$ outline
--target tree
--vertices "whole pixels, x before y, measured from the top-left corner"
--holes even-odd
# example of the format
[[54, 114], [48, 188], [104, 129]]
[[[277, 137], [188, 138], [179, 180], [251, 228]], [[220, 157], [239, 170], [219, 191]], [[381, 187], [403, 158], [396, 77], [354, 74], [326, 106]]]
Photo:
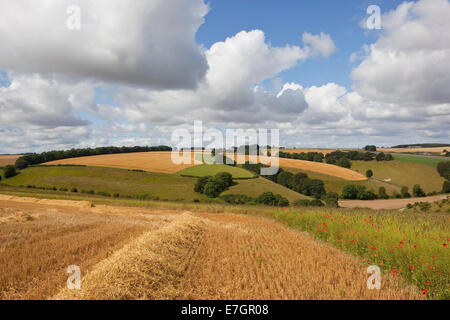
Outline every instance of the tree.
[[20, 170], [24, 169], [28, 167], [28, 163], [25, 159], [21, 158], [18, 158], [15, 163], [15, 168], [19, 170]]
[[205, 184], [209, 181], [210, 178], [213, 178], [210, 176], [206, 176], [198, 179], [194, 187], [194, 191], [199, 193], [203, 193]]
[[222, 183], [213, 179], [209, 179], [204, 186], [203, 191], [203, 192], [207, 197], [211, 198], [215, 198], [219, 196], [222, 192], [224, 189]]
[[297, 192], [300, 193], [305, 193], [306, 186], [308, 179], [308, 175], [304, 173], [298, 173], [294, 175], [292, 181], [292, 189]]
[[392, 155], [388, 153], [388, 154], [385, 155], [385, 159], [383, 160], [388, 161], [392, 161], [393, 160], [393, 156]]
[[382, 151], [380, 154], [379, 152], [376, 156], [376, 161], [384, 161], [386, 157], [386, 156]]
[[263, 192], [256, 200], [257, 203], [262, 204], [274, 206], [287, 206], [289, 205], [289, 201], [285, 198], [280, 195], [279, 194], [275, 195], [271, 192]]
[[413, 190], [413, 195], [416, 197], [425, 197], [426, 195], [426, 193], [424, 192], [419, 184], [415, 184], [417, 185], [414, 185]]
[[379, 189], [378, 194], [380, 199], [388, 199], [389, 197], [386, 192], [386, 188], [382, 186]]
[[336, 165], [346, 168], [350, 168], [351, 167], [351, 163], [349, 159], [345, 157], [341, 158], [336, 161]]
[[345, 199], [356, 199], [358, 194], [358, 190], [356, 186], [354, 185], [345, 185], [342, 192], [342, 197]]
[[232, 175], [230, 173], [226, 172], [220, 172], [215, 175], [215, 180], [221, 183], [222, 183], [224, 189], [225, 189], [233, 185]]
[[367, 178], [371, 178], [373, 175], [373, 171], [370, 169], [369, 168], [366, 172], [366, 176]]
[[323, 162], [323, 158], [324, 158], [322, 153], [317, 153], [319, 154], [314, 155], [313, 160], [315, 162]]
[[411, 196], [410, 194], [407, 186], [404, 186], [401, 188], [400, 195], [402, 198], [410, 198]]
[[12, 165], [8, 165], [3, 168], [5, 178], [9, 178], [13, 177], [17, 174], [14, 166]]
[[448, 177], [450, 170], [450, 161], [442, 161], [444, 162], [439, 162], [437, 166], [437, 170], [441, 177]]
[[313, 196], [314, 198], [319, 199], [326, 194], [326, 192], [323, 181], [318, 179], [308, 179], [305, 189], [306, 189], [306, 193], [305, 194], [309, 196]]
[[448, 180], [446, 181], [444, 181], [443, 186], [442, 192], [445, 193], [450, 193], [450, 181]]
[[371, 151], [375, 152], [377, 149], [375, 145], [368, 145], [364, 147], [364, 150], [367, 151]]
[[286, 187], [291, 189], [293, 184], [293, 179], [294, 175], [290, 172], [286, 171], [283, 171], [277, 175], [277, 183], [282, 185]]
[[372, 200], [376, 199], [376, 194], [371, 190], [366, 190], [366, 187], [364, 186], [357, 186], [358, 193], [357, 195], [357, 199], [362, 200]]

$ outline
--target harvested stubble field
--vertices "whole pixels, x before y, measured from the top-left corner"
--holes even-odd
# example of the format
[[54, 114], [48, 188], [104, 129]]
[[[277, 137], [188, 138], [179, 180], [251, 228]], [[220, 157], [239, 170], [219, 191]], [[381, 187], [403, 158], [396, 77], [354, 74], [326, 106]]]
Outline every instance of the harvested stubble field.
[[0, 166], [4, 166], [12, 164], [14, 164], [17, 159], [17, 158], [21, 157], [18, 155], [0, 155]]
[[[126, 169], [138, 169], [152, 172], [175, 173], [184, 169], [192, 167], [199, 164], [194, 164], [194, 159], [199, 160], [198, 153], [191, 152], [191, 164], [183, 164], [177, 165], [172, 162], [171, 156], [171, 152], [146, 152], [144, 153], [134, 153], [122, 154], [104, 155], [75, 158], [53, 161], [44, 164], [49, 165], [68, 164], [107, 167], [112, 167]], [[279, 158], [279, 167], [289, 167], [318, 172], [334, 176], [351, 181], [360, 181], [367, 180], [365, 176], [357, 172], [330, 164], [291, 159], [287, 159]], [[251, 157], [255, 161], [262, 161], [265, 163], [271, 163], [271, 157]], [[250, 160], [249, 156], [246, 156], [244, 162]], [[237, 155], [234, 160], [240, 160]]]
[[[381, 290], [368, 290], [366, 286], [368, 275], [363, 263], [328, 244], [315, 241], [310, 235], [291, 230], [268, 218], [228, 213], [181, 212], [105, 206], [92, 207], [86, 202], [73, 203], [2, 196], [0, 201], [2, 209], [0, 255], [0, 287], [3, 299], [188, 299], [384, 299], [422, 299], [416, 288], [404, 284], [396, 278], [383, 277]], [[68, 275], [64, 270], [71, 264], [80, 265], [82, 274], [81, 290], [67, 290], [65, 286]]]

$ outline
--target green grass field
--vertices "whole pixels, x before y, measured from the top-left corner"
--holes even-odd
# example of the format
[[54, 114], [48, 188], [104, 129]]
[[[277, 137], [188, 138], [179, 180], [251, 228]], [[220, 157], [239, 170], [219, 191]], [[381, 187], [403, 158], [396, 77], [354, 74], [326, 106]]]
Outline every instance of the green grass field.
[[193, 188], [197, 179], [162, 173], [138, 172], [128, 170], [111, 168], [92, 167], [59, 166], [45, 167], [31, 167], [21, 171], [18, 175], [12, 178], [1, 180], [5, 184], [16, 186], [21, 186], [33, 185], [37, 187], [56, 188], [66, 188], [69, 190], [76, 187], [80, 193], [83, 190], [89, 191], [90, 190], [106, 192], [111, 194], [118, 193], [122, 196], [149, 195], [153, 197], [174, 201], [192, 201], [196, 198], [203, 200], [208, 200], [205, 196], [194, 192]]
[[444, 180], [438, 173], [435, 167], [426, 164], [414, 162], [406, 162], [398, 160], [394, 160], [392, 161], [367, 161], [352, 161], [352, 165], [351, 169], [361, 173], [365, 175], [367, 169], [372, 169], [374, 174], [373, 179], [385, 181], [395, 186], [408, 186], [411, 193], [414, 184], [420, 184], [425, 192], [441, 191]]
[[196, 177], [213, 176], [220, 172], [226, 172], [230, 173], [233, 177], [233, 179], [248, 179], [256, 177], [254, 174], [247, 170], [237, 167], [230, 166], [226, 165], [216, 164], [209, 165], [205, 164], [205, 165], [196, 166], [185, 169], [177, 172], [178, 175], [190, 177]]
[[344, 186], [349, 184], [365, 186], [368, 190], [372, 189], [376, 193], [378, 193], [378, 189], [382, 186], [386, 188], [387, 193], [391, 195], [395, 191], [399, 192], [401, 188], [398, 186], [375, 179], [369, 179], [365, 181], [350, 181], [346, 180], [336, 177], [311, 171], [294, 168], [287, 168], [287, 167], [282, 169], [294, 173], [302, 172], [307, 174], [309, 178], [314, 179], [319, 179], [323, 181], [327, 192], [334, 192], [340, 195]]
[[[439, 159], [431, 158], [424, 156], [410, 156], [406, 155], [392, 154], [395, 160], [406, 162], [422, 164], [428, 165], [436, 168], [437, 164], [440, 162], [445, 161], [445, 159]], [[449, 160], [447, 161], [450, 161], [450, 157]]]
[[284, 197], [288, 199], [291, 205], [292, 205], [295, 200], [302, 199], [312, 199], [312, 198], [305, 196], [271, 181], [261, 177], [256, 178], [248, 180], [240, 180], [236, 181], [237, 185], [230, 187], [229, 189], [222, 193], [223, 195], [230, 194], [241, 194], [256, 198], [258, 196], [264, 192], [272, 192], [275, 194], [279, 194]]
[[331, 209], [299, 210], [289, 209], [287, 210], [273, 210], [255, 213], [264, 215], [278, 220], [290, 227], [311, 233], [314, 237], [327, 241], [349, 253], [359, 257], [368, 265], [378, 265], [384, 273], [391, 277], [400, 277], [417, 286], [426, 297], [437, 299], [450, 299], [450, 240], [449, 229], [450, 213], [401, 213], [393, 211], [380, 211]]

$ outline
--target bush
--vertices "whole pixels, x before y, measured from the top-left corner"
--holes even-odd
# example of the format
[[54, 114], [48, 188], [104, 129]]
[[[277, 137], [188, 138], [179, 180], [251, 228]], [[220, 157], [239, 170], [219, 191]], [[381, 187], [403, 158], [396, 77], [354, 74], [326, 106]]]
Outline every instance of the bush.
[[446, 181], [444, 181], [443, 186], [442, 192], [445, 193], [450, 193], [450, 181], [448, 180]]
[[323, 207], [324, 206], [323, 202], [318, 199], [313, 199], [315, 200], [311, 200], [310, 203], [311, 206], [319, 207]]
[[257, 203], [262, 204], [274, 206], [289, 206], [289, 200], [285, 198], [280, 195], [279, 194], [275, 195], [271, 192], [265, 192], [259, 196], [256, 200]]
[[384, 187], [380, 187], [378, 191], [379, 198], [382, 199], [388, 199], [389, 197], [386, 192], [386, 188]]
[[198, 179], [194, 187], [194, 191], [199, 193], [203, 193], [204, 191], [204, 187], [206, 183], [207, 183], [210, 178], [213, 178], [210, 176], [206, 176]]
[[71, 191], [73, 193], [77, 193], [78, 192], [77, 188], [72, 188]]
[[8, 165], [3, 168], [5, 178], [9, 178], [14, 177], [17, 173], [14, 166], [12, 165]]
[[366, 176], [367, 178], [371, 178], [373, 175], [373, 171], [370, 169], [369, 168], [366, 172]]
[[330, 192], [332, 193], [327, 193], [324, 198], [324, 200], [326, 204], [326, 206], [331, 207], [339, 207], [338, 200], [338, 194], [336, 193]]
[[360, 186], [359, 189], [358, 196], [357, 196], [359, 200], [375, 200], [377, 197], [375, 193], [371, 190], [365, 190], [367, 189], [363, 186]]
[[24, 169], [28, 167], [28, 162], [22, 158], [18, 158], [15, 163], [15, 168], [19, 170], [20, 170]]
[[301, 207], [306, 206], [310, 206], [311, 204], [311, 202], [309, 200], [305, 199], [298, 199], [300, 200], [296, 200], [293, 204], [295, 206], [299, 206]]
[[228, 195], [223, 195], [219, 197], [224, 200], [226, 202], [232, 204], [251, 204], [255, 203], [255, 199], [246, 195], [237, 194], [226, 194]]
[[448, 180], [448, 176], [450, 172], [450, 161], [442, 161], [444, 162], [439, 162], [437, 166], [437, 170], [441, 177], [447, 178]]
[[336, 165], [341, 166], [339, 167], [349, 168], [351, 167], [351, 163], [349, 159], [344, 157], [345, 158], [341, 158], [336, 161]]
[[408, 190], [408, 187], [404, 186], [401, 189], [400, 193], [400, 197], [403, 198], [410, 198], [411, 196], [411, 195]]
[[111, 194], [107, 192], [102, 191], [98, 191], [96, 194], [100, 196], [111, 197]]
[[118, 193], [114, 193], [113, 196], [115, 198], [119, 198], [120, 196], [120, 194]]
[[384, 161], [385, 160], [386, 161], [390, 161], [394, 160], [393, 156], [390, 154], [386, 154], [385, 157]]
[[413, 195], [416, 197], [424, 197], [426, 196], [425, 192], [424, 192], [419, 184], [415, 184], [417, 185], [414, 185], [413, 190]]

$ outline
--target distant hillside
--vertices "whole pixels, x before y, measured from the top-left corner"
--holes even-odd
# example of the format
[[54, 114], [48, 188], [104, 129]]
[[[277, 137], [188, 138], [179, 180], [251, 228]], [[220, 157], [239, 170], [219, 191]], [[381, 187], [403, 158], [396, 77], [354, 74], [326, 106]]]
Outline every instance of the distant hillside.
[[410, 144], [393, 146], [390, 148], [410, 148], [414, 147], [417, 148], [426, 148], [445, 147], [450, 147], [450, 144], [445, 144], [429, 143], [425, 143], [423, 144]]

